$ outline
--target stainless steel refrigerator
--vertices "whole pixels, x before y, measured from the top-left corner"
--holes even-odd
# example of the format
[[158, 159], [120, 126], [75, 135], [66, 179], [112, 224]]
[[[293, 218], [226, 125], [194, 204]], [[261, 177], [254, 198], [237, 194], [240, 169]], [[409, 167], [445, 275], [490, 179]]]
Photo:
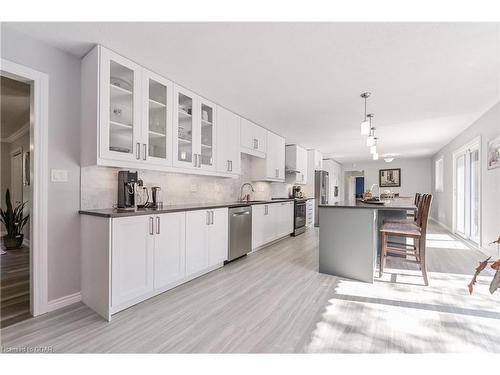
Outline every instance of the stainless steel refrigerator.
[[327, 171], [316, 170], [315, 173], [315, 217], [314, 224], [316, 227], [319, 226], [319, 213], [318, 204], [328, 204], [329, 200], [329, 175]]

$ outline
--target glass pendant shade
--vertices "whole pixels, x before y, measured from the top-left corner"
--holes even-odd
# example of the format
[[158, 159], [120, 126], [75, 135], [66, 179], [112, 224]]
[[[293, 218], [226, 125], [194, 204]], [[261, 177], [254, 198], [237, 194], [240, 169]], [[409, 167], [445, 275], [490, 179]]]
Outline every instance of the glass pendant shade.
[[372, 135], [371, 135], [367, 137], [366, 145], [369, 147], [374, 146], [375, 144], [375, 137]]
[[371, 126], [370, 127], [370, 122], [365, 120], [361, 124], [361, 135], [369, 135]]
[[373, 160], [378, 160], [379, 158], [379, 157], [378, 153], [374, 153], [373, 156]]
[[370, 154], [372, 154], [372, 155], [378, 152], [377, 151], [376, 145], [372, 145], [374, 146], [370, 146]]

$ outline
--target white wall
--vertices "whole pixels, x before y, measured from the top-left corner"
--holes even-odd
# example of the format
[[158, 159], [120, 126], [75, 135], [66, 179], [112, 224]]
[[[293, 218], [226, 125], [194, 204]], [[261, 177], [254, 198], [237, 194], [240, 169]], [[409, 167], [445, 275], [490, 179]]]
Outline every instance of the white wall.
[[[344, 171], [364, 171], [365, 183], [365, 191], [370, 189], [373, 184], [379, 184], [379, 169], [401, 168], [401, 187], [390, 188], [392, 192], [398, 193], [403, 197], [413, 197], [417, 192], [422, 193], [430, 193], [432, 178], [431, 158], [421, 158], [399, 159], [396, 158], [393, 162], [387, 163], [383, 160], [363, 162], [359, 162], [354, 164], [343, 164]], [[381, 188], [382, 191], [388, 188]], [[376, 193], [379, 190], [375, 188]]]
[[492, 246], [488, 248], [487, 244], [500, 236], [500, 169], [487, 170], [487, 145], [490, 140], [500, 134], [500, 104], [498, 103], [485, 113], [468, 128], [433, 156], [432, 170], [433, 182], [434, 180], [434, 162], [443, 156], [444, 184], [444, 192], [434, 192], [434, 182], [432, 188], [434, 197], [431, 212], [431, 216], [448, 228], [452, 230], [453, 222], [453, 152], [477, 137], [481, 136], [481, 155], [480, 159], [481, 165], [481, 231], [482, 247], [486, 250], [491, 250]]
[[69, 182], [58, 184], [49, 182], [48, 201], [48, 301], [80, 291], [80, 268], [79, 264], [80, 244], [79, 217], [78, 212], [80, 200], [79, 194], [80, 180], [80, 144], [79, 140], [80, 114], [80, 63], [79, 59], [25, 35], [12, 30], [2, 22], [1, 29], [1, 57], [48, 74], [49, 78], [48, 158], [49, 168], [64, 169], [68, 171]]

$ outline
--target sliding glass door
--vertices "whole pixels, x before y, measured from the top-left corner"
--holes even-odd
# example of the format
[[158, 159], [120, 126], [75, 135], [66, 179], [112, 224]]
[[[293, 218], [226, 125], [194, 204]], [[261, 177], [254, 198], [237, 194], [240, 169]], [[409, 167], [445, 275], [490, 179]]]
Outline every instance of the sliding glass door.
[[480, 184], [479, 145], [474, 144], [466, 148], [455, 153], [455, 232], [466, 239], [470, 240], [479, 245], [480, 237]]

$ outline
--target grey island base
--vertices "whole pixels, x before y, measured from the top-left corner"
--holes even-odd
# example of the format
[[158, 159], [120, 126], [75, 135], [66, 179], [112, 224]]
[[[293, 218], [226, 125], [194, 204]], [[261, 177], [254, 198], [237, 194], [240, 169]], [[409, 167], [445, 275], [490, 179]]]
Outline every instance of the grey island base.
[[390, 199], [383, 205], [366, 204], [359, 201], [329, 205], [319, 205], [320, 236], [319, 241], [319, 272], [365, 282], [373, 283], [377, 259], [377, 255], [380, 250], [379, 230], [385, 219], [403, 219], [407, 217], [407, 212], [417, 210], [411, 199]]

